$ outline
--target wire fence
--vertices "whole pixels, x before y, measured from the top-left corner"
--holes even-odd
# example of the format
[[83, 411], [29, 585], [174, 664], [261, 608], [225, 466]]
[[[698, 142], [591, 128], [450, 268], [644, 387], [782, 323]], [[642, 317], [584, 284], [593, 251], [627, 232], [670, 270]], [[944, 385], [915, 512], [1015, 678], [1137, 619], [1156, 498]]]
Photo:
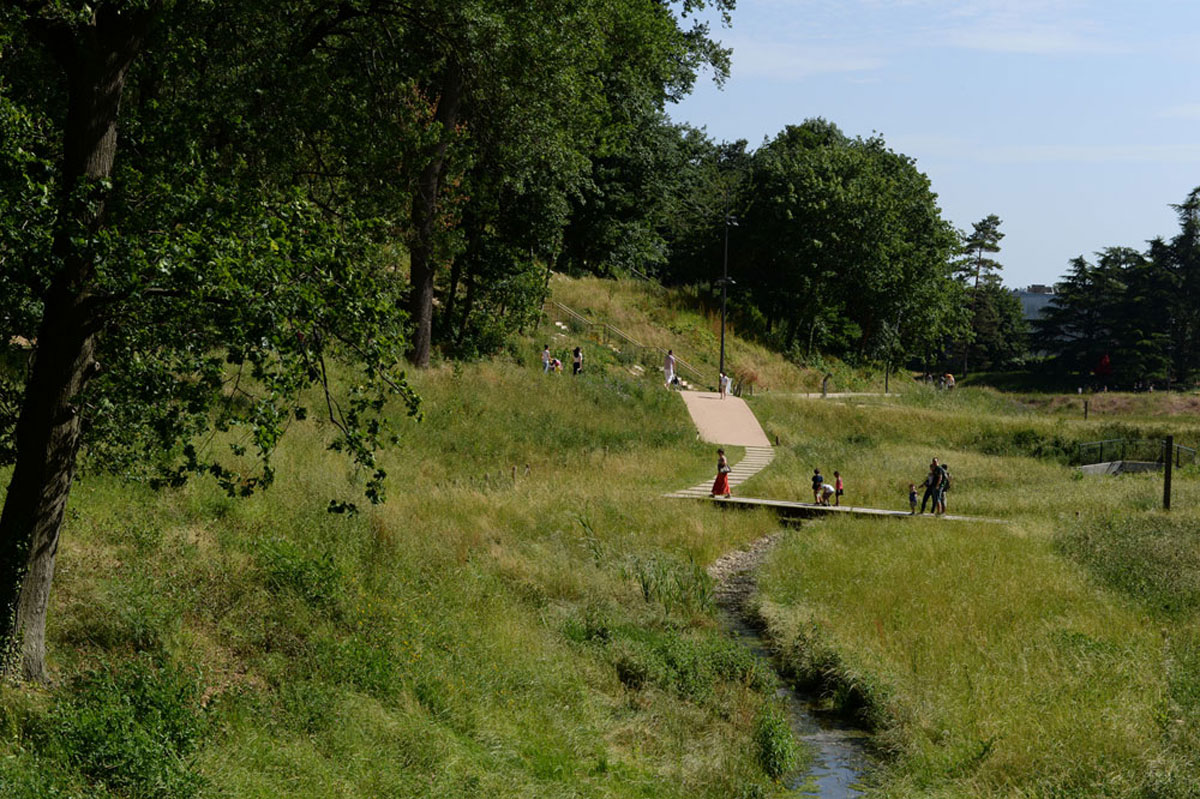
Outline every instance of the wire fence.
[[[1082, 442], [1077, 445], [1076, 462], [1080, 465], [1086, 465], [1119, 461], [1137, 461], [1163, 464], [1167, 461], [1166, 441], [1159, 439], [1141, 439], [1115, 438], [1090, 442]], [[1194, 464], [1196, 460], [1197, 449], [1175, 444], [1170, 457], [1176, 467]]]

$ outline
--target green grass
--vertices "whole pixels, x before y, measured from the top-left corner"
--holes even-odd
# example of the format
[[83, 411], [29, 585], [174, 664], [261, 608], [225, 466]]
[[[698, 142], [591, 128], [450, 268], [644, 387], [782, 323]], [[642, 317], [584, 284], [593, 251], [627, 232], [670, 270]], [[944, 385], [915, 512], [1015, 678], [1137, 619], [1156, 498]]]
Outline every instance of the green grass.
[[[329, 499], [356, 500], [364, 477], [326, 449], [324, 432], [316, 421], [294, 428], [278, 454], [277, 486], [248, 500], [230, 500], [204, 481], [166, 493], [94, 475], [77, 484], [63, 536], [49, 622], [50, 687], [0, 689], [0, 797], [89, 796], [513, 796], [766, 796], [776, 789], [753, 744], [757, 718], [774, 684], [762, 666], [723, 638], [712, 615], [711, 584], [700, 566], [773, 528], [773, 518], [663, 502], [658, 495], [711, 476], [712, 448], [698, 443], [679, 398], [595, 360], [584, 378], [542, 376], [538, 368], [502, 361], [436, 370], [413, 377], [423, 398], [424, 422], [397, 418], [402, 443], [385, 457], [390, 501], [351, 517], [326, 513]], [[127, 707], [118, 688], [101, 702], [89, 674], [110, 674], [159, 698], [145, 712]], [[187, 676], [194, 690], [167, 691], [176, 673]], [[163, 718], [198, 732], [172, 738]], [[96, 755], [96, 739], [125, 747]]]
[[[1033, 410], [993, 391], [965, 390], [868, 404], [757, 398], [753, 407], [785, 445], [773, 465], [742, 492], [806, 499], [812, 466], [844, 473], [849, 503], [905, 509], [907, 483], [918, 481], [931, 455], [946, 459], [955, 475], [950, 511], [1006, 519], [1003, 525], [903, 519], [888, 521], [839, 517], [805, 524], [787, 539], [761, 574], [761, 612], [796, 679], [820, 687], [832, 704], [872, 727], [886, 765], [877, 775], [872, 795], [892, 797], [1191, 797], [1200, 795], [1200, 563], [1196, 555], [1200, 525], [1200, 483], [1193, 468], [1177, 472], [1172, 513], [1161, 512], [1161, 476], [1081, 477], [1065, 463], [1064, 451], [1076, 440], [1090, 440], [1101, 425], [1118, 424], [1136, 433], [1153, 432], [1162, 421], [1153, 412], [1087, 423]], [[1177, 419], [1171, 427], [1184, 439], [1197, 433], [1195, 419]]]

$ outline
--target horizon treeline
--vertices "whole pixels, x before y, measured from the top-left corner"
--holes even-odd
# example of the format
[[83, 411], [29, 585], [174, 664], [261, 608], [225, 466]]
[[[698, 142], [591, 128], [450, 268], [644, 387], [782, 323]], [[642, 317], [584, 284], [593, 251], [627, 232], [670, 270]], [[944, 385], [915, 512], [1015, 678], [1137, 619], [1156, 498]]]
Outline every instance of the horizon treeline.
[[1067, 277], [1059, 283], [1052, 301], [1034, 325], [1039, 348], [1047, 353], [1050, 366], [1058, 372], [1083, 376], [1097, 385], [1139, 388], [1179, 386], [1195, 379], [1200, 364], [1200, 218], [1200, 186], [1175, 206], [1180, 230], [1172, 239], [1154, 238], [1143, 252], [1126, 246], [1106, 247], [1091, 261], [1081, 256], [1073, 260]]

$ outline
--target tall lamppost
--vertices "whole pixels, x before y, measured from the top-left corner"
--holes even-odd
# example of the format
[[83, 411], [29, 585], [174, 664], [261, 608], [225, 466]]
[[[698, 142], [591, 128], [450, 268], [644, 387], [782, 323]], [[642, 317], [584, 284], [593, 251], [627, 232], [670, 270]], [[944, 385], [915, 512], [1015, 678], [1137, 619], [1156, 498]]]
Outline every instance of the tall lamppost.
[[736, 218], [726, 213], [724, 220], [725, 225], [724, 240], [723, 275], [719, 282], [722, 290], [721, 301], [720, 365], [719, 370], [721, 374], [725, 374], [725, 328], [727, 293], [727, 287], [735, 282], [728, 277], [728, 254], [729, 228], [738, 226]]

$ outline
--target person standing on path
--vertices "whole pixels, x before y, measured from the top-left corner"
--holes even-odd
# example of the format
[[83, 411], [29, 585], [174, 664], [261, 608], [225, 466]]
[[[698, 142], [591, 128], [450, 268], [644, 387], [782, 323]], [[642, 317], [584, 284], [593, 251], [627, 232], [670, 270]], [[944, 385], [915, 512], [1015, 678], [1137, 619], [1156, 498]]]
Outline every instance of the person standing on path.
[[542, 352], [541, 356], [543, 367], [543, 373], [549, 373], [551, 370], [551, 363], [552, 359], [548, 343], [546, 344]]
[[814, 504], [820, 504], [821, 496], [821, 487], [824, 482], [824, 478], [820, 473], [819, 468], [815, 468], [812, 479], [812, 487], [814, 502]]
[[938, 466], [940, 478], [937, 495], [935, 499], [935, 512], [939, 512], [944, 516], [946, 513], [946, 495], [951, 483], [948, 466], [943, 463]]
[[580, 375], [583, 369], [583, 360], [584, 358], [581, 346], [577, 346], [573, 351], [573, 375]]
[[669, 349], [665, 357], [663, 366], [665, 386], [669, 390], [674, 382], [675, 376], [676, 359], [673, 354], [673, 350]]
[[925, 514], [925, 508], [928, 501], [932, 499], [934, 513], [937, 513], [938, 505], [938, 490], [941, 481], [942, 475], [937, 458], [933, 458], [929, 468], [929, 473], [926, 478], [924, 483], [925, 489], [922, 499], [920, 512]]
[[717, 474], [710, 496], [714, 497], [721, 496], [727, 498], [731, 497], [731, 493], [728, 476], [731, 470], [729, 466], [723, 449], [718, 449]]
[[720, 388], [721, 398], [724, 399], [729, 393], [731, 383], [731, 379], [729, 375], [721, 372], [720, 379]]
[[840, 506], [840, 498], [843, 494], [843, 482], [839, 472], [835, 470], [834, 474], [835, 480], [834, 486], [835, 492], [834, 502], [835, 506]]

